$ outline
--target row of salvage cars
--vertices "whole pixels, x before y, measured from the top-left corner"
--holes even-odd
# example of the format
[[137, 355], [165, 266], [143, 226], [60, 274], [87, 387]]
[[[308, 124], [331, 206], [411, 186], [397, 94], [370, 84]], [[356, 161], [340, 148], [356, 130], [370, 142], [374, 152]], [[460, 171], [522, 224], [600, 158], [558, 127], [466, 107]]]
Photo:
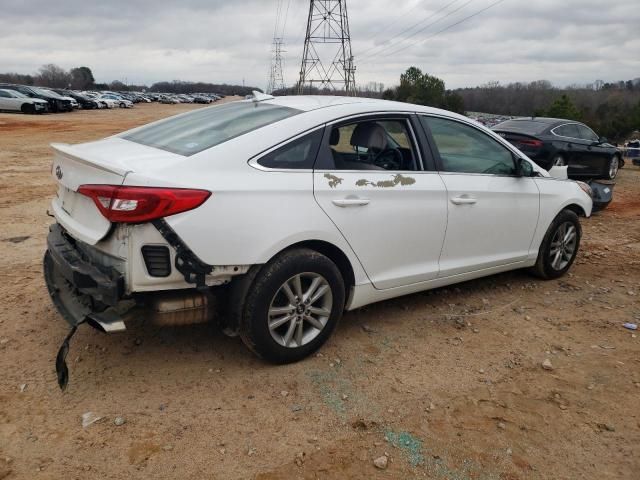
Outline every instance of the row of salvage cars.
[[172, 104], [185, 103], [212, 103], [222, 97], [215, 94], [175, 95], [169, 94], [130, 92], [94, 91], [80, 91], [23, 85], [6, 84], [0, 83], [0, 111], [19, 112], [27, 114], [68, 112], [78, 108], [91, 109], [132, 108], [135, 103], [149, 103], [155, 101]]

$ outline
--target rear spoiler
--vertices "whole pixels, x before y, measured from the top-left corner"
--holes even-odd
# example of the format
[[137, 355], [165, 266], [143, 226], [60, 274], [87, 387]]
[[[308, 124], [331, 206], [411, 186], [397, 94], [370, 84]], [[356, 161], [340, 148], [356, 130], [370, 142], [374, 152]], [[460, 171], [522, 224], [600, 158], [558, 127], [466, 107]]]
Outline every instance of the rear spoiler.
[[60, 154], [76, 162], [88, 165], [94, 168], [107, 172], [119, 175], [119, 176], [124, 177], [132, 171], [130, 170], [123, 169], [113, 165], [108, 165], [98, 159], [91, 159], [91, 160], [78, 156], [74, 146], [69, 144], [61, 143], [51, 143], [50, 145], [56, 154]]

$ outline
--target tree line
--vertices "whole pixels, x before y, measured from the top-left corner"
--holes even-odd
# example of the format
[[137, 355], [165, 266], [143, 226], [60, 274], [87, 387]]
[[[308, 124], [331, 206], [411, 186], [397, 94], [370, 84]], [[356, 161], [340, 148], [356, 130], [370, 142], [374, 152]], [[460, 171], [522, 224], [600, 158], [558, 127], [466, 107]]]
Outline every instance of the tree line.
[[469, 111], [518, 116], [546, 116], [580, 121], [588, 125], [599, 134], [615, 140], [623, 140], [633, 132], [640, 129], [640, 78], [635, 80], [607, 83], [599, 81], [589, 86], [572, 86], [565, 88], [554, 87], [550, 82], [543, 80], [526, 83], [513, 83], [504, 85], [494, 82], [473, 88], [457, 89], [456, 93], [463, 99], [465, 109]]
[[97, 83], [90, 68], [82, 66], [66, 70], [54, 64], [42, 65], [36, 74], [0, 73], [0, 82], [26, 85], [79, 90], [145, 91], [168, 93], [217, 93], [227, 95], [248, 95], [254, 90], [262, 90], [257, 87], [201, 82], [191, 82], [178, 80], [157, 82], [150, 86], [126, 84], [118, 80], [107, 83]]
[[586, 123], [599, 134], [614, 140], [625, 140], [627, 136], [640, 129], [640, 78], [631, 80], [608, 83], [599, 80], [590, 85], [582, 86], [575, 85], [565, 88], [557, 88], [545, 79], [526, 83], [512, 83], [504, 86], [497, 82], [492, 82], [478, 87], [447, 90], [443, 80], [422, 72], [419, 68], [411, 67], [400, 76], [400, 85], [383, 91], [381, 98], [436, 107], [460, 113], [467, 111], [512, 116], [544, 116], [569, 119]]

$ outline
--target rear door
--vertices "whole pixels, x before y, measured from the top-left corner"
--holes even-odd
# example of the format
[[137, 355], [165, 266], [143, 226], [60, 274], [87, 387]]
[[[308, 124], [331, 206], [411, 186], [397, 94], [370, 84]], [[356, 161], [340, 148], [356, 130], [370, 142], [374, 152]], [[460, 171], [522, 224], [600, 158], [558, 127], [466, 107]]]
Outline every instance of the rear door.
[[444, 185], [439, 175], [422, 167], [432, 160], [422, 156], [418, 147], [415, 117], [405, 114], [358, 117], [328, 126], [314, 171], [314, 194], [317, 202], [341, 232], [356, 254], [375, 288], [386, 289], [434, 279], [439, 273], [438, 261], [446, 229], [447, 215], [447, 203]]
[[521, 262], [527, 258], [537, 224], [539, 212], [539, 191], [533, 179], [515, 176], [515, 159], [510, 150], [486, 133], [473, 125], [449, 118], [421, 115], [420, 119], [423, 124], [433, 146], [437, 164], [447, 190], [448, 220], [445, 239], [440, 259], [440, 278]]
[[585, 150], [583, 154], [584, 173], [592, 175], [600, 175], [608, 165], [608, 161], [610, 157], [609, 148], [605, 147], [600, 144], [598, 135], [585, 125], [581, 124], [577, 124], [579, 135], [585, 147]]

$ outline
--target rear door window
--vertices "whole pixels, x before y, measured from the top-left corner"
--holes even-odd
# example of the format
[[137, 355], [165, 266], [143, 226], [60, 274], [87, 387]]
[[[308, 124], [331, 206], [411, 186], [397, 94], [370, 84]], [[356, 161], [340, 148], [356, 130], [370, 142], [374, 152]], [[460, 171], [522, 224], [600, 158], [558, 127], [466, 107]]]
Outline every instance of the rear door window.
[[417, 150], [413, 144], [409, 122], [405, 119], [394, 119], [380, 118], [356, 122], [332, 127], [329, 142], [330, 169], [343, 170], [374, 170], [415, 171], [419, 169]]
[[553, 129], [553, 132], [557, 135], [565, 137], [577, 139], [581, 137], [576, 124], [566, 124], [561, 126], [560, 126]]
[[124, 134], [121, 138], [144, 145], [186, 156], [190, 156], [244, 134], [257, 129], [300, 113], [300, 110], [262, 102], [246, 102], [233, 102], [219, 106], [205, 108], [167, 119]]

